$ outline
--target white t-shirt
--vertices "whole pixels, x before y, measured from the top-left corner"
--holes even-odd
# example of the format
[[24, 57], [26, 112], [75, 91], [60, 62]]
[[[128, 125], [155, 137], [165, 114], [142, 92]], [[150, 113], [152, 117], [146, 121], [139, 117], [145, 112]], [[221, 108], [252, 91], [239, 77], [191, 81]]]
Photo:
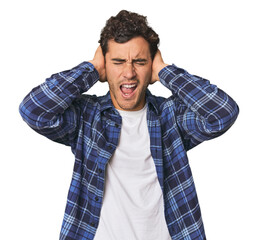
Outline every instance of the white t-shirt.
[[146, 104], [144, 108], [138, 111], [118, 111], [122, 117], [122, 128], [118, 146], [114, 154], [107, 165], [106, 172], [105, 188], [102, 209], [101, 208], [100, 220], [94, 240], [171, 240], [165, 220], [164, 211], [163, 195], [159, 184], [154, 162], [150, 150], [150, 139], [147, 124], [147, 107]]

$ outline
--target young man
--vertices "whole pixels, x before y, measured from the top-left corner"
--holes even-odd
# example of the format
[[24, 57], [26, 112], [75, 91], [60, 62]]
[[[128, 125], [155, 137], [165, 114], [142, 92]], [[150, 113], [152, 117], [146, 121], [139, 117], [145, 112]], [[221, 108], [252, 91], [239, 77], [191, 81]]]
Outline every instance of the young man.
[[[190, 74], [184, 70], [173, 65], [168, 65], [163, 62], [158, 46], [159, 40], [158, 36], [147, 24], [146, 17], [122, 10], [118, 15], [109, 19], [101, 34], [100, 45], [92, 61], [84, 62], [71, 70], [52, 75], [42, 84], [31, 91], [20, 104], [20, 112], [24, 120], [37, 132], [57, 142], [70, 146], [75, 156], [75, 166], [60, 236], [62, 240], [108, 240], [125, 239], [158, 240], [206, 239], [199, 206], [191, 172], [188, 162], [186, 151], [205, 141], [219, 136], [228, 130], [237, 118], [238, 106], [227, 94], [204, 79]], [[172, 91], [172, 95], [169, 99], [153, 96], [146, 87], [157, 80]], [[98, 81], [108, 81], [110, 91], [104, 96], [99, 97], [83, 94]]]

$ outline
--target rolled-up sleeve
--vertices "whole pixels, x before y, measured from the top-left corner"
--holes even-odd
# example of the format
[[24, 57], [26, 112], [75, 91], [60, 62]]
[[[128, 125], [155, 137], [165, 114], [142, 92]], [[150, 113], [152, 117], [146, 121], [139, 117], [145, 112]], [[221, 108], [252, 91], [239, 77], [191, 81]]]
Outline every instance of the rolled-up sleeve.
[[183, 69], [179, 68], [174, 65], [169, 65], [160, 71], [159, 75], [161, 83], [172, 91], [173, 97], [175, 104], [175, 108], [177, 123], [181, 133], [184, 144], [187, 150], [192, 148], [202, 142], [219, 136], [228, 130], [236, 120], [239, 112], [239, 108], [235, 101], [227, 94], [216, 86], [212, 84], [207, 80], [198, 76], [192, 75]]
[[70, 70], [64, 71], [53, 75], [40, 85], [36, 87], [24, 98], [19, 107], [19, 111], [24, 121], [33, 129], [39, 133], [53, 140], [66, 145], [70, 145], [76, 134], [82, 108], [80, 98], [82, 93], [85, 92], [98, 81], [99, 77], [98, 73], [92, 64], [88, 62], [84, 62]]

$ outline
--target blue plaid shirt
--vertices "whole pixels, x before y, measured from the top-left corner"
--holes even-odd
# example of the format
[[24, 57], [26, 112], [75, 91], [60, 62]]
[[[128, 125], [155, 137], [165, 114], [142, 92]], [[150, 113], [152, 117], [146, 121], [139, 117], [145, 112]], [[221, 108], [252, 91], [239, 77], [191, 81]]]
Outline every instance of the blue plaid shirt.
[[[42, 84], [35, 88], [28, 94], [20, 105], [20, 113], [29, 126], [39, 133], [54, 141], [70, 146], [75, 157], [75, 164], [60, 235], [60, 240], [93, 240], [98, 225], [104, 192], [105, 178], [105, 171], [107, 163], [115, 151], [118, 144], [122, 120], [112, 103], [109, 93], [101, 97], [83, 94], [98, 81], [99, 77], [98, 73], [92, 64], [88, 62], [84, 62], [73, 69], [53, 75]], [[150, 136], [150, 145], [151, 153], [155, 163], [158, 179], [164, 196], [165, 218], [169, 232], [173, 240], [196, 240], [206, 239], [196, 192], [186, 152], [205, 140], [215, 138], [227, 131], [236, 119], [239, 111], [236, 103], [224, 92], [204, 79], [190, 74], [184, 70], [173, 65], [162, 68], [159, 74], [161, 83], [172, 91], [172, 97], [166, 98], [153, 96], [147, 89], [146, 98], [148, 108], [147, 113], [147, 123]]]

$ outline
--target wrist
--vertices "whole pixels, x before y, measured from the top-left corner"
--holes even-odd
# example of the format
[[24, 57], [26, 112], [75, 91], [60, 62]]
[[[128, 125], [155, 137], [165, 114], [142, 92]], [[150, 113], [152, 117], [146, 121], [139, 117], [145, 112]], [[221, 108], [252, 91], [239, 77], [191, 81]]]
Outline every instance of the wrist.
[[157, 72], [159, 76], [160, 71], [164, 68], [168, 66], [170, 64], [163, 63], [159, 65], [157, 69]]
[[93, 60], [89, 60], [91, 61], [87, 61], [92, 64], [97, 71], [99, 72], [99, 70], [95, 61]]
[[105, 82], [106, 80], [105, 72], [105, 68], [102, 67], [98, 65], [97, 61], [92, 60], [88, 61], [92, 64], [97, 71], [99, 75], [99, 79], [101, 82]]
[[153, 69], [152, 81], [151, 82], [152, 84], [158, 81], [160, 81], [159, 76], [159, 72], [160, 74], [161, 70], [167, 66], [169, 65], [167, 64], [166, 64], [163, 62], [158, 65], [156, 67], [155, 65], [155, 69]]

